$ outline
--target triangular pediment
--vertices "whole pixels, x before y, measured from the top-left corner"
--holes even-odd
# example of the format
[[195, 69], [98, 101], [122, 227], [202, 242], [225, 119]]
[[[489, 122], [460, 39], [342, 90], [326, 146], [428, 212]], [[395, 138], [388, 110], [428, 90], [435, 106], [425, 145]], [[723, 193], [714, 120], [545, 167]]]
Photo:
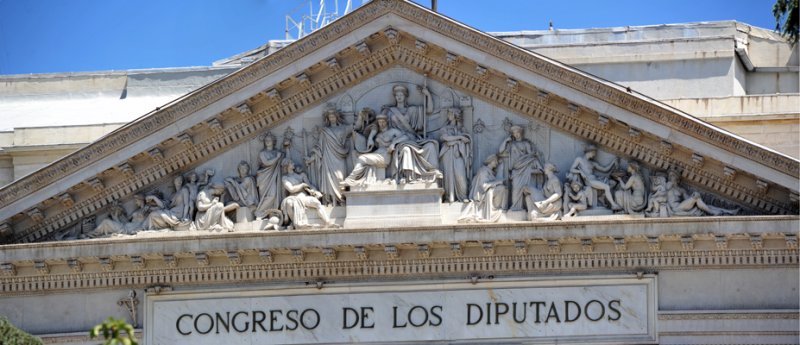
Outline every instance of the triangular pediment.
[[[298, 137], [322, 124], [319, 116], [327, 103], [336, 104], [339, 110], [352, 116], [363, 107], [378, 108], [392, 99], [388, 91], [395, 85], [420, 86], [429, 82], [439, 111], [448, 106], [473, 108], [464, 126], [476, 141], [484, 140], [473, 153], [475, 163], [480, 164], [507, 134], [507, 123], [528, 127], [530, 140], [562, 170], [569, 170], [569, 163], [589, 143], [599, 146], [605, 161], [614, 155], [625, 161], [639, 161], [650, 174], [677, 168], [685, 184], [719, 199], [722, 205], [743, 208], [750, 214], [797, 214], [798, 161], [735, 136], [653, 100], [465, 26], [412, 3], [396, 0], [374, 1], [289, 46], [177, 100], [117, 130], [91, 144], [7, 186], [0, 190], [0, 223], [7, 243], [44, 241], [56, 234], [106, 212], [111, 203], [129, 201], [135, 194], [168, 184], [173, 176], [214, 162], [228, 166], [242, 160], [253, 160], [260, 147], [258, 137], [269, 131], [281, 138], [291, 126]], [[423, 102], [417, 93], [412, 103]]]

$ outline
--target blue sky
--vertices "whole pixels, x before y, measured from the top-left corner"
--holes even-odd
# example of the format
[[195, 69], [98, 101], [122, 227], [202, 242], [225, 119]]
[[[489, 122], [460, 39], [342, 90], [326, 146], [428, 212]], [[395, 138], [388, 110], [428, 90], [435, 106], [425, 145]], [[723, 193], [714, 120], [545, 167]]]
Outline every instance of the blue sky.
[[[17, 74], [197, 66], [209, 66], [212, 62], [259, 46], [271, 39], [284, 39], [285, 16], [299, 7], [298, 12], [308, 13], [308, 0], [0, 0], [0, 74]], [[770, 29], [775, 28], [771, 10], [774, 0], [677, 0], [661, 1], [621, 0], [611, 1], [547, 0], [438, 0], [439, 12], [480, 30], [493, 31], [543, 30], [552, 19], [556, 29], [644, 25], [706, 21], [734, 20]], [[422, 5], [429, 6], [430, 0], [419, 0]], [[353, 0], [353, 4], [361, 4], [362, 0]], [[341, 7], [347, 1], [339, 0]], [[317, 5], [320, 0], [310, 0]]]

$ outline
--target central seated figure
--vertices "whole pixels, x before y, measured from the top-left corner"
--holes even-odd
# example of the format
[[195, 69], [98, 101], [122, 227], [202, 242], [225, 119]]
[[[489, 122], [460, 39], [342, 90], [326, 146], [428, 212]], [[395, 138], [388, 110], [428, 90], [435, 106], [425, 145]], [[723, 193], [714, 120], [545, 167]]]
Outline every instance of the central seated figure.
[[[421, 138], [414, 130], [417, 126], [412, 124], [425, 120], [414, 120], [422, 114], [418, 106], [410, 106], [406, 104], [407, 90], [404, 86], [397, 85], [393, 89], [396, 102], [395, 106], [386, 106], [381, 113], [376, 116], [375, 124], [363, 125], [364, 133], [356, 136], [366, 137], [366, 152], [359, 155], [353, 170], [343, 183], [348, 186], [355, 186], [372, 184], [383, 181], [387, 178], [386, 168], [397, 183], [402, 184], [420, 182], [434, 182], [443, 175], [438, 168], [438, 155], [439, 149], [437, 140]], [[358, 121], [366, 122], [366, 118]]]
[[[380, 224], [392, 226], [409, 226], [436, 225], [442, 223], [440, 205], [443, 191], [436, 182], [443, 177], [438, 167], [439, 159], [439, 141], [426, 138], [426, 118], [428, 106], [411, 106], [406, 103], [407, 87], [396, 85], [392, 88], [396, 101], [394, 105], [384, 106], [381, 112], [372, 119], [374, 113], [368, 107], [358, 114], [353, 133], [356, 151], [360, 152], [351, 173], [342, 183], [343, 187], [351, 187], [344, 194], [347, 201], [344, 227], [371, 227]], [[429, 97], [428, 89], [422, 88], [423, 95]], [[405, 217], [395, 217], [401, 214]]]

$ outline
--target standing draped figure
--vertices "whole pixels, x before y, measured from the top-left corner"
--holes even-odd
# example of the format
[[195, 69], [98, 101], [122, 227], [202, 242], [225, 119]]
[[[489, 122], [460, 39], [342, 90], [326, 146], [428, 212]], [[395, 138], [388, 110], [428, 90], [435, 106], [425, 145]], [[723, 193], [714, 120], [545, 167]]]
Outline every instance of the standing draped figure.
[[502, 165], [498, 168], [501, 173], [508, 173], [508, 177], [511, 185], [510, 189], [511, 199], [510, 211], [525, 210], [525, 195], [530, 193], [531, 183], [533, 179], [532, 175], [542, 176], [542, 166], [538, 159], [538, 153], [532, 143], [524, 137], [523, 127], [515, 125], [510, 128], [511, 135], [502, 142], [499, 151], [499, 156], [503, 158]]
[[185, 176], [185, 183], [182, 188], [187, 198], [186, 203], [187, 210], [185, 215], [185, 219], [192, 220], [194, 219], [196, 212], [196, 202], [197, 196], [199, 192], [198, 177], [197, 173], [194, 171], [189, 171]]
[[318, 176], [318, 182], [319, 190], [323, 195], [323, 202], [327, 204], [343, 204], [343, 199], [339, 184], [345, 179], [346, 169], [346, 160], [349, 153], [349, 149], [347, 140], [352, 132], [352, 127], [344, 123], [340, 113], [334, 108], [326, 110], [323, 116], [325, 123], [325, 127], [321, 129], [317, 146], [312, 154], [312, 161], [315, 162], [316, 176]]
[[281, 184], [280, 164], [284, 154], [280, 151], [275, 149], [276, 139], [271, 133], [267, 133], [263, 140], [265, 148], [259, 154], [259, 169], [256, 176], [259, 198], [259, 202], [254, 215], [258, 219], [266, 218], [270, 209], [278, 209], [283, 191]]
[[170, 202], [170, 212], [181, 221], [189, 219], [189, 207], [191, 202], [189, 190], [184, 185], [184, 178], [181, 174], [174, 177], [173, 181], [175, 192], [172, 196]]
[[442, 133], [440, 137], [441, 146], [439, 156], [440, 162], [440, 166], [443, 176], [444, 198], [446, 202], [464, 201], [469, 199], [468, 179], [467, 175], [470, 170], [471, 156], [469, 135], [465, 134], [461, 125], [461, 113], [459, 109], [452, 108], [448, 110], [448, 124], [442, 129]]

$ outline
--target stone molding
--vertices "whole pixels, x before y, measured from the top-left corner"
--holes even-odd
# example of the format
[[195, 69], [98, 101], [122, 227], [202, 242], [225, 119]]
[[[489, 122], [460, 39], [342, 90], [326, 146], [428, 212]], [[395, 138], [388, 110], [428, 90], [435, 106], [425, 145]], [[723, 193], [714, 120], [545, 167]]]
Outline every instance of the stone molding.
[[[782, 214], [793, 214], [791, 205], [755, 191], [753, 187], [740, 184], [722, 174], [716, 174], [707, 167], [703, 169], [673, 156], [675, 149], [670, 145], [670, 151], [664, 151], [661, 143], [664, 141], [657, 138], [647, 143], [643, 142], [640, 135], [634, 138], [616, 133], [609, 128], [605, 129], [590, 115], [580, 117], [569, 114], [578, 112], [569, 110], [571, 104], [565, 101], [559, 106], [552, 95], [545, 100], [538, 97], [525, 97], [534, 92], [514, 92], [506, 89], [499, 85], [494, 85], [483, 77], [468, 74], [424, 55], [418, 54], [408, 48], [400, 48], [398, 62], [402, 65], [426, 73], [431, 78], [468, 92], [487, 101], [505, 108], [540, 120], [556, 128], [599, 144], [606, 148], [634, 158], [653, 167], [666, 170], [671, 167], [680, 167], [684, 179], [732, 198], [747, 205], [769, 213]], [[754, 176], [750, 176], [749, 184], [755, 184], [758, 179]], [[687, 156], [692, 155], [691, 151], [684, 149]], [[536, 91], [537, 87], [529, 86], [530, 91]]]
[[[192, 257], [185, 257], [178, 266], [172, 268], [165, 266], [137, 270], [118, 268], [108, 271], [0, 277], [0, 296], [22, 295], [33, 293], [92, 289], [129, 288], [144, 288], [155, 285], [182, 286], [242, 284], [289, 281], [314, 281], [325, 279], [340, 281], [356, 281], [368, 276], [374, 279], [395, 279], [456, 277], [476, 275], [487, 278], [524, 272], [528, 274], [566, 273], [573, 274], [605, 272], [614, 273], [656, 272], [661, 270], [718, 268], [729, 269], [760, 267], [798, 267], [797, 251], [787, 250], [677, 251], [621, 253], [586, 253], [470, 256], [460, 256], [425, 258], [404, 258], [387, 255], [381, 260], [362, 260], [355, 258], [327, 260], [323, 258], [318, 261], [284, 261], [283, 254], [278, 255], [280, 263], [264, 263], [256, 259], [251, 249], [240, 264], [229, 263], [226, 257], [223, 263], [217, 264], [217, 257], [208, 265], [198, 265]], [[371, 251], [371, 257], [380, 255], [378, 251]]]
[[19, 180], [0, 189], [0, 205], [8, 205], [19, 197], [30, 194], [46, 186], [56, 182], [61, 178], [122, 149], [126, 146], [190, 114], [255, 81], [295, 62], [301, 57], [320, 48], [327, 43], [349, 34], [354, 28], [359, 27], [389, 11], [385, 1], [375, 1], [372, 5], [359, 7], [349, 15], [338, 20], [308, 36], [218, 81], [182, 97], [163, 107], [158, 108], [144, 117], [81, 149]]
[[579, 71], [501, 40], [452, 21], [435, 13], [418, 6], [401, 6], [399, 2], [388, 2], [394, 5], [397, 14], [406, 19], [500, 59], [509, 62], [585, 93], [686, 133], [728, 151], [753, 158], [761, 163], [795, 177], [800, 177], [800, 161], [764, 149], [717, 130], [691, 117], [670, 110], [661, 104], [632, 93], [619, 86], [596, 80]]
[[[531, 116], [554, 127], [642, 161], [656, 168], [680, 167], [685, 180], [767, 213], [780, 214], [795, 214], [798, 205], [775, 199], [777, 187], [768, 194], [758, 187], [758, 178], [742, 173], [736, 174], [735, 179], [726, 176], [724, 167], [714, 172], [707, 159], [702, 167], [682, 161], [685, 155], [696, 155], [677, 147], [664, 150], [661, 139], [655, 138], [655, 143], [615, 133], [612, 125], [596, 123], [598, 116], [592, 109], [583, 109], [555, 96], [536, 97], [544, 91], [515, 80], [513, 87], [509, 89], [507, 77], [492, 76], [496, 71], [476, 64], [471, 73], [457, 65], [471, 63], [461, 56], [455, 64], [448, 61], [450, 53], [427, 42], [424, 50], [399, 44], [415, 45], [418, 39], [402, 31], [392, 43], [383, 34], [369, 36], [370, 54], [364, 55], [346, 50], [338, 54], [361, 56], [348, 65], [343, 58], [329, 73], [314, 67], [325, 63], [316, 64], [300, 74], [306, 82], [301, 83], [291, 78], [267, 90], [286, 89], [280, 98], [253, 96], [247, 106], [253, 115], [220, 121], [226, 111], [211, 120], [217, 124], [206, 139], [191, 137], [195, 144], [166, 150], [151, 148], [142, 153], [158, 159], [138, 163], [135, 168], [128, 159], [120, 164], [136, 172], [120, 183], [106, 183], [107, 188], [83, 198], [70, 194], [70, 204], [46, 202], [37, 204], [49, 208], [36, 219], [18, 215], [11, 223], [17, 226], [9, 242], [32, 242], [39, 241], [120, 199], [163, 179], [173, 172], [188, 168], [223, 151], [228, 147], [249, 140], [288, 117], [322, 101], [325, 97], [396, 64], [426, 73], [431, 77], [523, 115]], [[640, 115], [705, 140], [712, 140], [719, 147], [745, 155], [792, 176], [797, 176], [798, 161], [778, 155], [711, 129], [686, 116], [669, 111], [651, 101], [637, 97], [517, 47], [467, 28], [417, 6], [394, 0], [373, 1], [373, 2], [311, 35], [217, 82], [174, 102], [61, 160], [0, 190], [0, 204], [8, 204], [22, 195], [29, 194], [174, 122], [265, 76], [382, 15], [391, 12], [477, 49]], [[230, 108], [239, 113], [240, 104]], [[434, 49], [441, 50], [443, 54], [433, 54]]]
[[659, 313], [658, 318], [660, 320], [777, 320], [796, 320], [800, 319], [800, 313], [796, 312], [762, 312], [740, 311], [734, 312], [703, 312], [695, 313], [691, 312], [683, 313]]
[[74, 207], [47, 216], [47, 221], [36, 223], [12, 237], [12, 242], [33, 242], [43, 239], [54, 232], [75, 222], [86, 215], [95, 213], [113, 201], [133, 194], [138, 190], [168, 177], [172, 173], [191, 166], [222, 152], [226, 148], [249, 140], [291, 115], [318, 103], [325, 97], [388, 68], [394, 60], [392, 52], [394, 48], [385, 48], [378, 51], [373, 51], [368, 58], [355, 62], [326, 79], [322, 79], [292, 95], [282, 96], [278, 103], [270, 103], [267, 108], [213, 133], [204, 140], [195, 139], [195, 145], [191, 147], [173, 148], [172, 153], [163, 157], [160, 162], [137, 171], [135, 175], [113, 185], [107, 185], [103, 191], [83, 200], [74, 202]]
[[[124, 238], [6, 246], [0, 258], [3, 273], [0, 277], [0, 296], [89, 289], [144, 288], [157, 285], [180, 286], [243, 284], [269, 282], [334, 280], [339, 281], [356, 281], [366, 276], [389, 279], [460, 277], [478, 276], [483, 277], [521, 274], [580, 274], [601, 272], [616, 273], [650, 273], [666, 270], [724, 269], [798, 267], [800, 263], [797, 248], [790, 245], [788, 238], [793, 237], [797, 220], [793, 217], [779, 217], [766, 223], [761, 216], [748, 222], [719, 217], [715, 219], [670, 219], [662, 223], [649, 220], [606, 222], [570, 222], [569, 229], [553, 224], [497, 224], [489, 226], [391, 229], [378, 238], [370, 236], [371, 230], [316, 230], [281, 232], [252, 232], [197, 236], [182, 236], [129, 239]], [[728, 245], [721, 249], [716, 243], [719, 237], [725, 237]], [[760, 238], [761, 246], [757, 249], [750, 244], [753, 237]], [[694, 244], [688, 248], [681, 244], [687, 237]], [[748, 231], [755, 228], [771, 231], [758, 233]], [[585, 250], [585, 243], [591, 243], [592, 251]], [[650, 232], [661, 233], [657, 236], [647, 236]], [[421, 234], [425, 234], [426, 241], [419, 241]]]

